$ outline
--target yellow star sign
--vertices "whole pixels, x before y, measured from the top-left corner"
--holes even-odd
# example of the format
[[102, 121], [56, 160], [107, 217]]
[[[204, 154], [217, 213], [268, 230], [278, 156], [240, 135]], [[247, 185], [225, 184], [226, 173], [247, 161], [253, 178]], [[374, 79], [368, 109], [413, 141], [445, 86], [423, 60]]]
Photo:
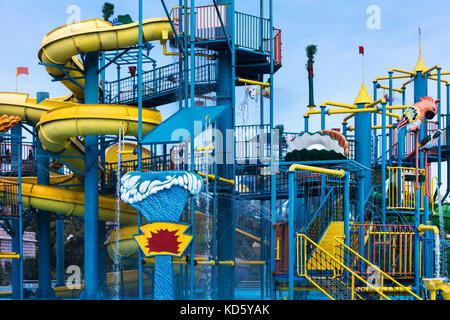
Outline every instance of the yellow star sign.
[[140, 230], [144, 233], [133, 236], [144, 254], [147, 257], [159, 255], [170, 255], [176, 257], [181, 257], [186, 249], [189, 245], [194, 237], [192, 234], [184, 234], [190, 226], [186, 224], [173, 223], [167, 222], [156, 222], [140, 226]]

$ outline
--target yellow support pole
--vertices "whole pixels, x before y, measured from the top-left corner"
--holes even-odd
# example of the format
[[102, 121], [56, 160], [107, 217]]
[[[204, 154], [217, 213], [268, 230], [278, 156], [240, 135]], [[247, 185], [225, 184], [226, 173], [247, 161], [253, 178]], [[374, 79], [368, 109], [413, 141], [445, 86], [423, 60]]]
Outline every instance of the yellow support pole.
[[365, 108], [369, 108], [374, 106], [380, 103], [386, 103], [386, 100], [384, 98], [380, 98], [382, 99], [379, 99], [371, 103], [365, 105]]
[[[412, 76], [410, 75], [398, 75], [396, 76], [392, 76], [392, 79], [396, 79], [409, 78]], [[378, 77], [374, 79], [374, 82], [378, 82], [380, 80], [388, 80], [391, 78], [388, 76], [384, 76], [382, 77]]]
[[235, 181], [234, 180], [224, 179], [226, 178], [217, 177], [213, 174], [206, 174], [201, 172], [197, 172], [197, 174], [205, 178], [207, 177], [208, 179], [212, 180], [216, 180], [224, 182], [230, 185], [234, 185], [235, 183]]
[[298, 170], [309, 171], [313, 172], [329, 174], [341, 177], [341, 178], [344, 177], [345, 173], [344, 169], [336, 170], [323, 168], [306, 165], [298, 164], [294, 164], [290, 166], [288, 171], [294, 171]]
[[[441, 79], [440, 81], [448, 85], [450, 82], [444, 79]], [[430, 77], [429, 75], [428, 79], [436, 81], [438, 81], [438, 79], [433, 77]]]
[[266, 264], [266, 261], [236, 261], [236, 264], [247, 265], [262, 265]]
[[441, 68], [439, 65], [435, 65], [434, 67], [430, 68], [429, 69], [422, 72], [422, 75], [425, 75], [436, 69]]
[[18, 253], [14, 252], [4, 252], [0, 253], [0, 258], [11, 259], [20, 259], [20, 255]]
[[355, 116], [354, 112], [353, 114], [351, 114], [345, 117], [342, 123], [343, 124], [347, 123], [349, 119], [350, 119]]
[[414, 78], [413, 78], [409, 80], [404, 83], [403, 82], [402, 88], [406, 88], [406, 84], [407, 85], [413, 82], [414, 80]]
[[[396, 92], [403, 93], [403, 90], [401, 89], [392, 88], [392, 90]], [[385, 89], [389, 90], [390, 89], [389, 87], [380, 85], [379, 88]]]
[[415, 73], [413, 72], [400, 69], [396, 68], [392, 68], [391, 67], [390, 72], [397, 72], [407, 74], [413, 76], [415, 76]]
[[238, 77], [237, 80], [239, 82], [246, 83], [244, 84], [259, 85], [264, 87], [268, 87], [271, 85], [267, 82], [263, 82], [247, 79], [242, 78]]
[[344, 108], [355, 109], [358, 108], [354, 105], [351, 105], [345, 104], [334, 102], [329, 101], [325, 101], [320, 105], [325, 106], [325, 105], [330, 106], [340, 107]]
[[221, 265], [233, 267], [235, 266], [235, 262], [231, 260], [229, 261], [219, 261], [218, 264]]

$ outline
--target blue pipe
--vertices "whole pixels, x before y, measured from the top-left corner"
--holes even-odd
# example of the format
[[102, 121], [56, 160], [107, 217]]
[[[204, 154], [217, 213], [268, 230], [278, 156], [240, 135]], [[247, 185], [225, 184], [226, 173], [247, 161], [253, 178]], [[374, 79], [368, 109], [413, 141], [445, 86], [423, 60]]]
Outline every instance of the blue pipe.
[[288, 224], [288, 250], [289, 254], [288, 261], [288, 296], [289, 300], [294, 300], [294, 267], [295, 253], [295, 249], [294, 242], [295, 244], [294, 231], [295, 208], [296, 199], [295, 189], [296, 191], [295, 171], [288, 171], [288, 195], [289, 199]]
[[[143, 0], [139, 0], [139, 27], [138, 33], [139, 35], [138, 62], [137, 66], [138, 70], [138, 171], [142, 171], [142, 106], [142, 98], [142, 68], [143, 32]], [[143, 260], [142, 253], [139, 249], [138, 260], [138, 284], [139, 300], [143, 300]], [[142, 216], [140, 212], [138, 215], [138, 226], [142, 226]]]
[[[195, 8], [195, 0], [190, 1], [191, 6], [190, 23], [190, 74], [190, 107], [194, 109], [195, 103], [195, 39], [196, 21]], [[194, 299], [194, 265], [195, 247], [193, 242], [190, 248], [190, 255], [191, 257], [189, 267], [190, 265], [190, 277], [189, 282], [190, 286], [189, 289], [190, 299]], [[189, 130], [190, 132], [190, 169], [192, 172], [195, 168], [194, 157], [194, 124], [192, 120], [192, 125]], [[194, 201], [190, 201], [190, 222], [191, 226], [195, 226], [195, 205]]]
[[386, 220], [386, 183], [385, 185], [386, 177], [386, 151], [387, 147], [386, 142], [386, 103], [383, 103], [382, 106], [382, 153], [381, 174], [382, 178], [381, 180], [382, 208], [382, 224], [385, 224]]
[[[85, 288], [80, 298], [90, 300], [96, 300], [101, 298], [99, 290], [98, 277], [99, 258], [98, 201], [98, 183], [99, 179], [98, 164], [98, 135], [90, 135], [85, 137], [85, 174], [84, 179], [85, 201], [85, 254], [84, 258], [85, 262]], [[86, 53], [84, 66], [85, 74], [85, 104], [98, 104], [99, 100], [98, 79], [98, 52], [90, 52]]]
[[[39, 210], [37, 222], [38, 226], [38, 245], [39, 249], [38, 256], [38, 269], [39, 287], [35, 294], [38, 298], [50, 298], [54, 297], [54, 293], [51, 287], [51, 263], [50, 252], [51, 248], [50, 239], [50, 212]], [[49, 185], [49, 159], [47, 153], [45, 152], [39, 139], [36, 140], [37, 168], [37, 184]], [[38, 92], [36, 96], [38, 104], [44, 100], [49, 98], [49, 94], [46, 92]]]
[[[18, 206], [19, 217], [11, 221], [13, 234], [11, 245], [12, 245], [12, 252], [16, 252], [20, 255], [20, 259], [12, 259], [12, 299], [23, 299], [23, 245], [22, 214], [22, 203], [19, 199]], [[12, 143], [11, 150], [11, 154], [17, 154], [17, 159], [11, 159], [13, 171], [17, 168], [18, 176], [18, 181], [21, 181], [22, 137], [22, 125], [18, 124], [11, 129], [11, 136], [12, 134], [11, 143]], [[21, 200], [21, 183], [18, 184], [19, 190], [19, 198]], [[15, 162], [18, 165], [14, 165]]]

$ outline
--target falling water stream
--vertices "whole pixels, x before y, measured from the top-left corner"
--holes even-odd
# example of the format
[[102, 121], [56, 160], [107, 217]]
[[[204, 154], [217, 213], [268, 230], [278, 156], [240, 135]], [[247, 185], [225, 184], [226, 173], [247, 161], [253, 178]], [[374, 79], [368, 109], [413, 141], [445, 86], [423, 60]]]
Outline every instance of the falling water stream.
[[116, 219], [114, 229], [116, 237], [115, 240], [114, 254], [113, 273], [113, 287], [112, 300], [120, 300], [120, 265], [119, 246], [120, 236], [119, 232], [120, 224], [120, 194], [121, 172], [121, 139], [122, 129], [120, 126], [119, 131], [119, 136], [117, 156], [116, 187]]
[[438, 278], [440, 278], [441, 262], [441, 255], [442, 257], [442, 265], [446, 267], [446, 258], [445, 251], [444, 249], [441, 253], [440, 246], [440, 238], [444, 239], [445, 237], [445, 229], [443, 213], [441, 194], [439, 188], [438, 189], [438, 199], [439, 221], [439, 226], [440, 234], [436, 234], [435, 237], [435, 248], [436, 262], [435, 260], [436, 276]]

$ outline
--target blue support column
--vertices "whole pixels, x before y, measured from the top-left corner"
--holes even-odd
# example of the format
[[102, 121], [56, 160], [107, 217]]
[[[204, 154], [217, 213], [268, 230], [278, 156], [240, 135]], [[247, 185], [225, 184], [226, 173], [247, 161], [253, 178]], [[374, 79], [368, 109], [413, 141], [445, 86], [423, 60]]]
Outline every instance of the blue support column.
[[344, 242], [346, 246], [350, 247], [350, 236], [349, 232], [350, 226], [349, 227], [350, 206], [350, 172], [346, 171], [345, 175], [344, 176], [344, 203], [343, 207], [344, 229], [344, 233], [345, 237]]
[[296, 255], [295, 254], [295, 245], [294, 245], [296, 241], [294, 232], [294, 228], [296, 208], [295, 204], [296, 202], [296, 179], [295, 181], [296, 173], [293, 171], [288, 171], [288, 194], [289, 198], [288, 207], [289, 207], [288, 212], [288, 250], [289, 254], [288, 261], [288, 296], [289, 300], [294, 300], [294, 263]]
[[[422, 75], [422, 72], [418, 71], [416, 74], [414, 81], [414, 103], [419, 102], [420, 98], [424, 97], [428, 95], [428, 86], [427, 75]], [[423, 123], [420, 130], [419, 141], [423, 139], [427, 134], [427, 124]], [[420, 152], [419, 158], [420, 168], [423, 169], [424, 167], [424, 154]]]
[[382, 125], [381, 123], [382, 129], [381, 128], [382, 134], [382, 148], [381, 153], [382, 151], [381, 164], [381, 191], [382, 197], [381, 201], [382, 205], [382, 224], [385, 224], [386, 220], [386, 164], [386, 152], [387, 148], [386, 141], [386, 103], [382, 103]]
[[[142, 71], [143, 39], [143, 0], [139, 0], [138, 16], [139, 22], [138, 34], [139, 38], [138, 49], [138, 61], [137, 65], [138, 71], [138, 171], [142, 171], [142, 117], [143, 100], [142, 91]], [[142, 253], [139, 249], [138, 258], [138, 291], [139, 299], [142, 300], [143, 298], [143, 258]], [[138, 213], [138, 226], [142, 225], [142, 217], [141, 213]]]
[[[98, 212], [98, 183], [99, 179], [98, 164], [98, 135], [90, 135], [85, 137], [85, 174], [84, 178], [85, 200], [85, 215], [84, 219], [85, 229], [85, 254], [84, 258], [85, 266], [85, 287], [81, 299], [93, 300], [100, 299], [99, 285], [98, 280], [99, 253]], [[98, 52], [90, 52], [85, 55], [84, 71], [85, 69], [85, 104], [98, 104], [99, 100], [98, 79]]]
[[65, 275], [64, 254], [64, 242], [65, 238], [64, 231], [64, 224], [65, 220], [62, 214], [56, 221], [56, 281], [56, 286], [65, 286]]
[[[217, 64], [218, 70], [218, 78], [217, 105], [227, 105], [228, 107], [217, 123], [218, 130], [221, 132], [224, 139], [223, 147], [224, 155], [216, 154], [219, 158], [218, 172], [218, 176], [234, 180], [234, 137], [227, 134], [230, 130], [234, 128], [235, 78], [234, 33], [234, 1], [220, 0], [217, 4], [230, 3], [227, 19], [223, 19], [223, 22], [230, 32], [228, 36], [231, 37], [231, 53], [228, 47], [218, 52]], [[231, 189], [229, 198], [219, 198], [217, 201], [218, 206], [217, 215], [217, 252], [219, 261], [235, 261], [235, 214], [233, 196], [233, 191]], [[218, 299], [223, 299], [228, 300], [234, 298], [234, 288], [235, 268], [224, 265], [219, 265], [217, 274], [218, 276], [217, 286], [218, 292]]]
[[[20, 216], [11, 221], [13, 236], [11, 240], [12, 248], [11, 252], [15, 252], [20, 255], [20, 259], [12, 259], [12, 299], [23, 299], [23, 245], [22, 212], [21, 199], [18, 204], [19, 215]], [[18, 155], [11, 159], [12, 169], [13, 171], [17, 170], [18, 176], [18, 181], [21, 181], [22, 138], [22, 125], [18, 124], [11, 129], [12, 138], [11, 139], [12, 146], [11, 147], [11, 154]], [[21, 195], [20, 189], [18, 194]]]
[[[277, 222], [276, 193], [276, 183], [277, 175], [271, 175], [271, 189], [270, 212], [271, 219], [270, 238], [270, 243], [271, 249], [270, 247], [271, 264], [270, 275], [275, 269], [275, 237], [273, 225]], [[271, 279], [271, 297], [270, 295], [271, 300], [275, 300], [275, 283], [273, 277]]]
[[[362, 112], [358, 113], [355, 113], [355, 160], [362, 165], [368, 168], [371, 168], [372, 155], [371, 132], [372, 134], [371, 125], [371, 113], [367, 112]], [[358, 204], [362, 206], [364, 205], [364, 199], [367, 198], [369, 191], [371, 188], [371, 171], [365, 170], [361, 172], [362, 179], [358, 179], [358, 189], [361, 188], [364, 190], [361, 194], [362, 198], [358, 200]], [[368, 100], [357, 104], [357, 109], [364, 109], [366, 104]], [[364, 208], [360, 208], [358, 212], [364, 211]]]
[[[50, 239], [50, 213], [39, 209], [37, 218], [38, 234], [38, 272], [39, 286], [35, 294], [38, 298], [54, 298], [54, 292], [51, 286], [51, 259], [50, 252], [51, 248]], [[36, 141], [37, 169], [37, 184], [49, 185], [49, 160], [48, 155], [44, 150], [38, 138]], [[46, 92], [37, 92], [37, 103], [41, 103], [44, 100], [49, 98], [49, 94]]]
[[321, 110], [321, 130], [325, 130], [326, 128], [326, 121], [325, 117], [326, 113], [326, 106], [320, 106]]

